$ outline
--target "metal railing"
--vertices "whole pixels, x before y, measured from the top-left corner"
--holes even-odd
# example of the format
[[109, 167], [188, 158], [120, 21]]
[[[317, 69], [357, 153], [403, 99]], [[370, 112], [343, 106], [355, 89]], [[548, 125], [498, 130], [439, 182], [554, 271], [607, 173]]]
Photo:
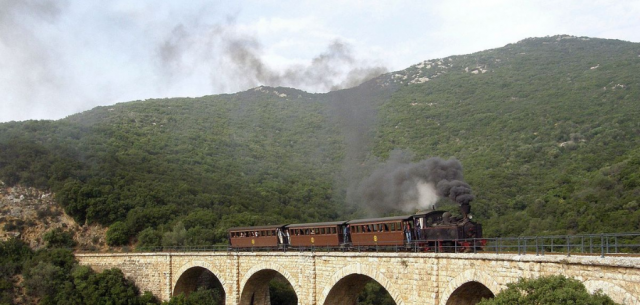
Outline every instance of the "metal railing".
[[596, 255], [603, 257], [607, 255], [623, 255], [640, 254], [640, 233], [613, 233], [609, 234], [562, 235], [548, 236], [520, 237], [491, 238], [487, 238], [487, 243], [484, 248], [485, 252], [503, 253], [507, 252], [511, 253], [543, 255], [548, 254], [583, 255], [583, 254]]
[[[209, 245], [187, 246], [157, 247], [145, 247], [110, 249], [106, 252], [251, 252], [301, 252], [305, 251], [320, 252], [369, 252], [373, 251], [382, 252], [424, 252], [447, 253], [484, 253], [530, 255], [560, 254], [569, 256], [574, 255], [591, 255], [603, 257], [607, 256], [640, 255], [640, 233], [611, 233], [603, 234], [565, 235], [512, 237], [505, 237], [474, 239], [440, 240], [413, 240], [408, 243], [399, 244], [398, 242], [356, 243], [349, 243], [338, 245], [326, 245], [318, 244], [302, 247], [285, 246], [269, 247], [253, 247], [235, 248], [228, 245]], [[91, 249], [77, 249], [81, 252], [99, 252]]]

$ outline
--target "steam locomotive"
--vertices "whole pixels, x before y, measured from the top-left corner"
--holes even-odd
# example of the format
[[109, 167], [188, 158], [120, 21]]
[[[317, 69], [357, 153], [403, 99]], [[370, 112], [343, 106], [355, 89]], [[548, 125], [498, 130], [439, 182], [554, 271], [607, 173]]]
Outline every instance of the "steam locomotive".
[[482, 238], [482, 225], [472, 221], [468, 205], [461, 205], [462, 217], [456, 217], [445, 211], [432, 211], [410, 215], [389, 217], [328, 222], [247, 227], [237, 227], [228, 229], [230, 247], [237, 250], [250, 249], [296, 249], [325, 248], [342, 250], [383, 249], [387, 248], [441, 252], [470, 252], [482, 249], [486, 242]]

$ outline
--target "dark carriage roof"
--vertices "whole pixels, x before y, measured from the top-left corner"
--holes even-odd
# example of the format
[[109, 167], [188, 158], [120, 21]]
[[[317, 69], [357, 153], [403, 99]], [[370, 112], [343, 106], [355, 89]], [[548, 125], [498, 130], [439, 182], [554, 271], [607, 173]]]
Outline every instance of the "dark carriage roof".
[[413, 215], [406, 215], [404, 216], [394, 216], [390, 217], [376, 218], [362, 219], [352, 220], [346, 223], [351, 224], [374, 223], [393, 221], [404, 220], [410, 219]]
[[257, 226], [237, 227], [233, 227], [228, 229], [228, 231], [240, 231], [253, 230], [257, 230], [272, 229], [281, 228], [285, 226], [284, 224], [281, 224], [277, 225], [271, 225]]
[[310, 227], [308, 228], [315, 227], [320, 227], [333, 226], [342, 225], [346, 223], [348, 221], [336, 221], [332, 222], [325, 222], [313, 223], [297, 224], [293, 224], [287, 225], [287, 228], [305, 228]]
[[438, 214], [442, 214], [446, 212], [447, 211], [439, 210], [434, 210], [432, 211], [418, 212], [413, 216], [424, 216]]

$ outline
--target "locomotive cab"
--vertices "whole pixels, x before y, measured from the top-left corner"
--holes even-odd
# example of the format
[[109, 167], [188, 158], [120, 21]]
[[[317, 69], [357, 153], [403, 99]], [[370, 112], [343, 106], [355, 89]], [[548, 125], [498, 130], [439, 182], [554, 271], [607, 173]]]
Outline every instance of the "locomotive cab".
[[445, 211], [432, 211], [427, 213], [414, 215], [413, 220], [415, 224], [417, 238], [416, 243], [427, 251], [450, 252], [469, 252], [481, 249], [482, 243], [479, 239], [482, 238], [482, 229], [481, 225], [471, 221], [469, 205], [461, 206], [462, 217], [456, 217]]

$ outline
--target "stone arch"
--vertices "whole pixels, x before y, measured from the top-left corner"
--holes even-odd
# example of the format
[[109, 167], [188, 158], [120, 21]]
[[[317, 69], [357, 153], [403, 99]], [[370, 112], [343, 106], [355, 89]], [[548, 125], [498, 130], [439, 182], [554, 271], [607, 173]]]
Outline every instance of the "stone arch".
[[494, 279], [487, 275], [479, 272], [474, 269], [470, 269], [461, 273], [449, 282], [447, 286], [440, 294], [440, 305], [447, 305], [449, 298], [453, 295], [456, 290], [460, 288], [469, 287], [470, 283], [474, 285], [478, 284], [483, 286], [489, 290], [494, 296], [502, 289], [501, 287]]
[[248, 292], [247, 287], [250, 283], [251, 279], [255, 276], [260, 276], [261, 272], [266, 278], [272, 278], [275, 276], [279, 275], [286, 279], [292, 287], [300, 303], [300, 299], [302, 295], [300, 292], [302, 291], [300, 284], [286, 269], [279, 265], [272, 263], [267, 262], [263, 263], [260, 263], [254, 266], [249, 270], [245, 274], [240, 283], [240, 297], [239, 304], [247, 304], [247, 300]]
[[612, 283], [600, 280], [586, 280], [584, 284], [588, 292], [592, 294], [598, 290], [602, 290], [603, 293], [607, 295], [615, 302], [621, 304], [640, 304], [639, 300], [634, 296], [624, 289]]
[[397, 305], [405, 305], [401, 297], [402, 295], [399, 289], [381, 273], [378, 270], [378, 268], [360, 264], [359, 262], [355, 264], [349, 265], [339, 270], [332, 275], [319, 297], [317, 304], [321, 305], [325, 304], [331, 292], [338, 282], [351, 275], [364, 275], [378, 282], [381, 286], [385, 288]]
[[171, 288], [171, 296], [175, 295], [176, 289], [180, 290], [179, 286], [183, 281], [188, 280], [183, 276], [189, 277], [198, 276], [202, 273], [197, 271], [201, 269], [205, 270], [211, 273], [216, 280], [220, 283], [223, 290], [224, 297], [226, 298], [228, 290], [229, 292], [231, 287], [227, 287], [227, 281], [219, 275], [224, 274], [220, 270], [209, 263], [204, 261], [190, 261], [181, 266], [178, 270], [175, 277], [172, 279]]

